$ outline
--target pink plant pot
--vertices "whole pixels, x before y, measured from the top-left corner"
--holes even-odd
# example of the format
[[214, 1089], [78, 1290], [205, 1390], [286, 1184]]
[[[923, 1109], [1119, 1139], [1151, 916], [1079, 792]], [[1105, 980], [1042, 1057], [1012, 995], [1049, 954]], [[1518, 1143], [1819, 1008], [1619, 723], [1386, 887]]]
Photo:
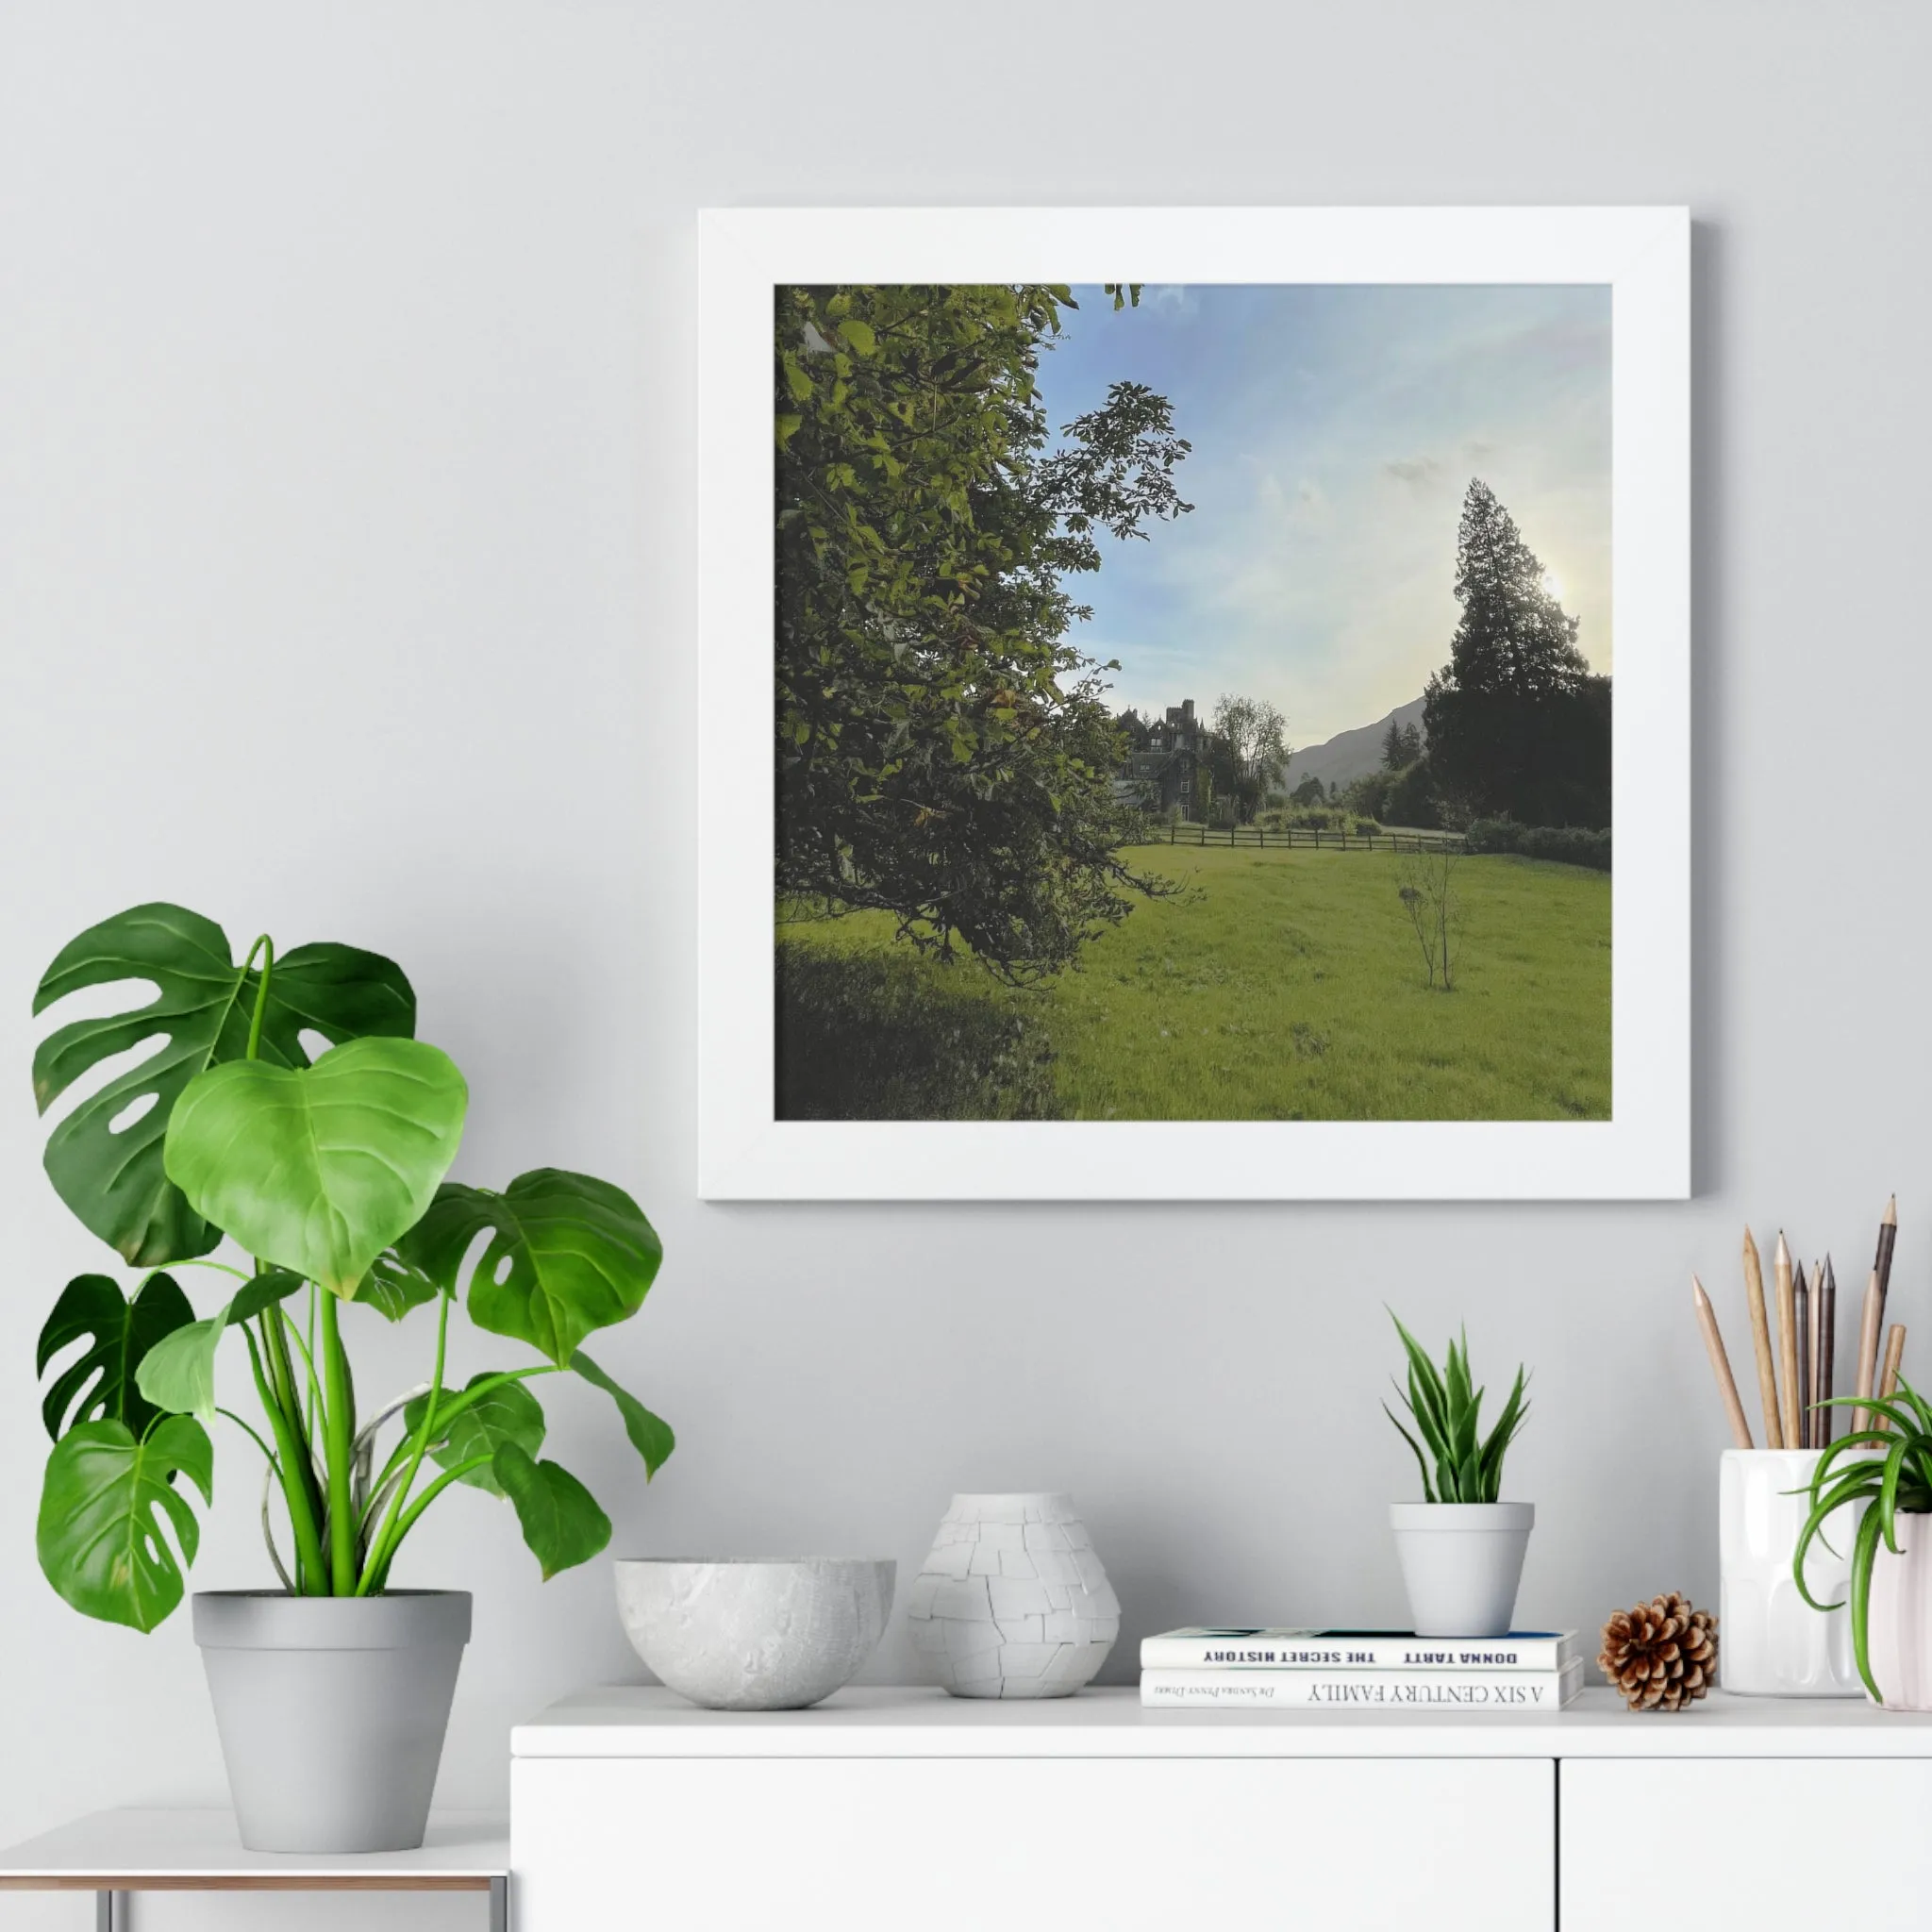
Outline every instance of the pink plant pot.
[[1932, 1517], [1901, 1511], [1895, 1520], [1901, 1554], [1894, 1554], [1881, 1540], [1875, 1555], [1868, 1613], [1868, 1635], [1871, 1670], [1888, 1710], [1932, 1711]]

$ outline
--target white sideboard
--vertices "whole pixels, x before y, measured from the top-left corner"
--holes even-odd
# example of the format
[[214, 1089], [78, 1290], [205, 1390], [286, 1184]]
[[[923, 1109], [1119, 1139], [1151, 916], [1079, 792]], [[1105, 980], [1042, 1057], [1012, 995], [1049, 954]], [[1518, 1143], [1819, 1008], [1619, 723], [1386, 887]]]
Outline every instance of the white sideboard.
[[[1022, 1932], [1033, 1925], [1120, 1928], [1308, 1928], [1308, 1932], [1620, 1932], [1664, 1918], [1711, 1926], [1832, 1922], [1848, 1909], [1846, 1844], [1881, 1846], [1889, 1896], [1932, 1893], [1932, 1719], [1883, 1713], [1853, 1702], [1783, 1702], [1715, 1696], [1685, 1714], [1636, 1716], [1598, 1690], [1563, 1713], [1539, 1715], [1144, 1711], [1130, 1689], [1039, 1703], [958, 1701], [930, 1690], [852, 1688], [807, 1713], [701, 1712], [658, 1688], [608, 1687], [567, 1699], [513, 1733], [511, 1856], [517, 1932], [574, 1932], [650, 1922], [688, 1932], [911, 1926], [922, 1932]], [[1848, 1775], [1844, 1760], [1897, 1760], [1864, 1777]]]

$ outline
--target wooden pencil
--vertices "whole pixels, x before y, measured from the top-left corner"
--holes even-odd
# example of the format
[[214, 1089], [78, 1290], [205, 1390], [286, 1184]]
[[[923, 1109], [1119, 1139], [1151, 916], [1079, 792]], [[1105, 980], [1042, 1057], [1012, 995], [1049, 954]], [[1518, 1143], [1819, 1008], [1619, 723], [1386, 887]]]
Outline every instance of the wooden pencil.
[[1834, 1434], [1835, 1411], [1829, 1405], [1834, 1396], [1836, 1313], [1835, 1272], [1828, 1252], [1823, 1265], [1823, 1278], [1816, 1296], [1818, 1330], [1817, 1373], [1821, 1406], [1817, 1414], [1816, 1447], [1829, 1447]]
[[1853, 1427], [1855, 1432], [1866, 1430], [1870, 1418], [1864, 1406], [1874, 1396], [1879, 1346], [1879, 1284], [1875, 1268], [1869, 1278], [1861, 1311], [1857, 1377], [1855, 1393], [1858, 1406], [1853, 1409]]
[[1800, 1391], [1792, 1260], [1784, 1234], [1780, 1230], [1774, 1254], [1774, 1288], [1779, 1341], [1780, 1413], [1783, 1446], [1792, 1448], [1803, 1446], [1800, 1431]]
[[1897, 1233], [1896, 1199], [1895, 1194], [1890, 1198], [1879, 1226], [1874, 1267], [1878, 1286], [1878, 1323], [1880, 1335], [1885, 1332], [1885, 1322], [1889, 1294], [1889, 1285]]
[[1792, 1284], [1793, 1324], [1796, 1340], [1796, 1370], [1795, 1380], [1797, 1418], [1796, 1442], [1800, 1449], [1810, 1449], [1812, 1415], [1810, 1307], [1808, 1283], [1801, 1262], [1794, 1265]]
[[1824, 1392], [1821, 1381], [1821, 1355], [1824, 1279], [1823, 1260], [1814, 1260], [1809, 1281], [1810, 1291], [1807, 1338], [1809, 1418], [1807, 1432], [1807, 1446], [1812, 1449], [1823, 1449], [1822, 1426], [1824, 1411], [1821, 1406]]
[[1748, 1450], [1754, 1446], [1747, 1418], [1741, 1403], [1711, 1304], [1698, 1278], [1693, 1274], [1693, 1305], [1721, 1398], [1724, 1404], [1736, 1447]]
[[1778, 1450], [1785, 1446], [1780, 1424], [1778, 1392], [1767, 1317], [1760, 1257], [1749, 1227], [1744, 1232], [1742, 1251], [1748, 1310], [1753, 1334], [1766, 1447]]
[[[1907, 1333], [1904, 1324], [1892, 1324], [1887, 1339], [1882, 1374], [1877, 1391], [1879, 1398], [1889, 1400], [1897, 1388]], [[1890, 1427], [1889, 1421], [1882, 1413], [1873, 1418], [1873, 1426], [1882, 1432]]]

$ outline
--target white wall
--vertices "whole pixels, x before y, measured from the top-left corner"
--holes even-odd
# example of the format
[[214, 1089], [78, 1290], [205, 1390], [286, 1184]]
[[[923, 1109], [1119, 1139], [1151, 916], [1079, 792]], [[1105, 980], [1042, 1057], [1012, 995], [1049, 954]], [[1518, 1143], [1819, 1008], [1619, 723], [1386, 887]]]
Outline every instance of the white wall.
[[[1142, 1632], [1198, 1616], [1396, 1620], [1402, 1602], [1382, 1510], [1413, 1475], [1376, 1406], [1390, 1300], [1427, 1335], [1464, 1318], [1491, 1374], [1527, 1357], [1541, 1403], [1510, 1486], [1542, 1507], [1522, 1607], [1534, 1619], [1593, 1627], [1610, 1607], [1666, 1586], [1714, 1596], [1712, 1462], [1724, 1436], [1687, 1304], [1699, 1267], [1735, 1326], [1740, 1225], [1834, 1248], [1854, 1285], [1885, 1192], [1900, 1190], [1899, 1310], [1932, 1321], [1919, 841], [1931, 672], [1917, 565], [1932, 516], [1925, 118], [1932, 13], [1889, 5], [1383, 5], [627, 7], [398, 0], [323, 7], [8, 0], [0, 14], [0, 1181], [8, 1223], [0, 1506], [0, 1840], [110, 1803], [218, 1801], [222, 1772], [185, 1615], [146, 1640], [67, 1613], [35, 1571], [32, 1338], [61, 1281], [103, 1257], [45, 1187], [26, 1075], [33, 981], [70, 934], [125, 903], [175, 896], [248, 936], [349, 939], [398, 957], [475, 1091], [463, 1174], [490, 1180], [550, 1160], [620, 1179], [657, 1217], [670, 1258], [643, 1316], [602, 1353], [677, 1425], [683, 1446], [651, 1491], [591, 1392], [552, 1402], [559, 1450], [608, 1503], [620, 1552], [891, 1552], [909, 1573], [954, 1488], [1064, 1486], [1081, 1498], [1128, 1610], [1116, 1679]], [[1697, 1186], [1690, 1208], [701, 1208], [693, 1199], [693, 208], [764, 202], [1688, 202], [1697, 231]], [[602, 1563], [541, 1587], [507, 1515], [465, 1493], [413, 1542], [408, 1580], [471, 1588], [479, 1604], [441, 1790], [451, 1803], [502, 1799], [507, 1725], [580, 1680], [631, 1674]], [[246, 1460], [230, 1440], [199, 1584], [258, 1581]], [[379, 1335], [369, 1385], [414, 1378], [426, 1334]], [[82, 1902], [13, 1900], [0, 1924], [79, 1927]], [[173, 1903], [142, 1925], [271, 1923]], [[895, 1628], [877, 1674], [910, 1667]]]

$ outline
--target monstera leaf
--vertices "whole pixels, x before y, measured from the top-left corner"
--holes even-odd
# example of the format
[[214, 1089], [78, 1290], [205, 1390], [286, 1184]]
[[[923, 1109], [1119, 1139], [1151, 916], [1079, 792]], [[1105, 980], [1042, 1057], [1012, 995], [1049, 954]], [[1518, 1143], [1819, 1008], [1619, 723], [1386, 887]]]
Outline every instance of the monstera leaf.
[[176, 1607], [183, 1593], [182, 1569], [164, 1532], [171, 1524], [186, 1563], [192, 1564], [198, 1547], [199, 1524], [189, 1503], [172, 1483], [174, 1475], [186, 1474], [208, 1503], [211, 1502], [212, 1447], [202, 1425], [187, 1416], [168, 1416], [139, 1438], [121, 1421], [101, 1420], [82, 1424], [58, 1441], [48, 1459], [37, 1526], [37, 1553], [44, 1575], [73, 1607], [97, 1618], [148, 1632]]
[[354, 1295], [357, 1305], [371, 1307], [391, 1323], [401, 1320], [415, 1307], [434, 1300], [441, 1291], [439, 1285], [391, 1248], [378, 1256]]
[[192, 1415], [205, 1424], [212, 1424], [215, 1416], [214, 1368], [219, 1342], [226, 1329], [247, 1320], [295, 1292], [304, 1285], [301, 1277], [286, 1270], [271, 1270], [249, 1280], [228, 1305], [211, 1318], [184, 1324], [157, 1343], [139, 1365], [137, 1379], [140, 1395], [158, 1412]]
[[613, 1380], [579, 1349], [573, 1356], [569, 1366], [585, 1380], [608, 1394], [618, 1408], [629, 1440], [644, 1462], [647, 1482], [671, 1456], [675, 1446], [675, 1436], [670, 1426]]
[[468, 1091], [455, 1064], [435, 1046], [402, 1039], [361, 1039], [332, 1049], [305, 1070], [286, 1069], [257, 1060], [224, 1064], [195, 1076], [175, 1105], [165, 1144], [167, 1173], [194, 1209], [253, 1254], [348, 1299], [379, 1256], [423, 1215], [458, 1149]]
[[43, 1374], [54, 1357], [76, 1341], [87, 1338], [92, 1345], [58, 1376], [43, 1397], [42, 1416], [50, 1437], [58, 1441], [67, 1428], [97, 1419], [125, 1423], [138, 1436], [158, 1412], [140, 1394], [136, 1376], [145, 1356], [170, 1334], [193, 1321], [193, 1309], [174, 1278], [162, 1273], [150, 1276], [129, 1300], [109, 1277], [88, 1273], [68, 1282], [42, 1330], [36, 1356], [36, 1375]]
[[[546, 1435], [546, 1423], [541, 1407], [522, 1382], [508, 1382], [488, 1391], [454, 1417], [445, 1429], [439, 1424], [440, 1441], [429, 1450], [433, 1460], [446, 1470], [481, 1456], [492, 1456], [501, 1442], [515, 1442], [530, 1458], [535, 1457]], [[490, 1464], [468, 1471], [458, 1479], [499, 1497], [506, 1493]], [[426, 1397], [417, 1397], [405, 1411], [405, 1425], [411, 1433], [419, 1429], [426, 1412]], [[441, 1402], [453, 1402], [460, 1391], [444, 1391]], [[479, 1374], [467, 1387], [472, 1389], [491, 1376]]]
[[513, 1503], [526, 1544], [538, 1557], [543, 1581], [599, 1554], [608, 1543], [612, 1525], [592, 1496], [576, 1478], [554, 1461], [537, 1461], [517, 1442], [506, 1440], [495, 1449], [493, 1472], [498, 1485]]
[[[52, 1032], [40, 1045], [32, 1063], [36, 1103], [42, 1113], [74, 1083], [103, 1060], [163, 1035], [156, 1051], [77, 1105], [50, 1134], [43, 1163], [58, 1194], [82, 1223], [138, 1267], [205, 1255], [222, 1235], [192, 1208], [164, 1173], [163, 1143], [174, 1108], [187, 1084], [206, 1068], [244, 1058], [259, 977], [235, 964], [228, 940], [216, 924], [177, 906], [155, 904], [131, 908], [81, 933], [50, 964], [34, 997], [35, 1014], [82, 988], [129, 981], [152, 982], [156, 998], [118, 1015], [74, 1022]], [[416, 1001], [402, 969], [379, 956], [335, 944], [310, 944], [291, 952], [274, 963], [258, 1052], [272, 1067], [307, 1067], [299, 1034], [308, 1028], [335, 1042], [364, 1037], [408, 1037], [413, 1033]], [[145, 1102], [146, 1110], [113, 1126]]]
[[446, 1290], [456, 1292], [463, 1257], [480, 1233], [491, 1235], [470, 1276], [467, 1303], [471, 1318], [485, 1330], [529, 1342], [560, 1367], [567, 1367], [579, 1342], [593, 1330], [629, 1319], [640, 1307], [662, 1259], [659, 1240], [637, 1204], [620, 1189], [591, 1177], [556, 1169], [539, 1169], [519, 1176], [501, 1193], [451, 1183], [441, 1188], [429, 1211], [400, 1245], [404, 1254]]

